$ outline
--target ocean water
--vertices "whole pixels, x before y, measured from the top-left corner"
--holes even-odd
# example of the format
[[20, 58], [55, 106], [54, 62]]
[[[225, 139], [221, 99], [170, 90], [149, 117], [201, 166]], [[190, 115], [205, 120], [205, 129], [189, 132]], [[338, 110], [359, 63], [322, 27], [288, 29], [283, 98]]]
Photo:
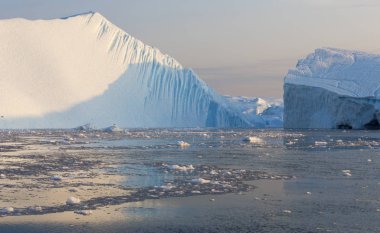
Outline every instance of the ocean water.
[[[111, 133], [96, 131], [89, 132], [66, 130], [35, 130], [1, 131], [0, 156], [0, 232], [380, 232], [380, 134], [376, 131], [315, 130], [301, 131], [270, 130], [168, 129], [135, 129]], [[69, 197], [80, 198], [80, 203], [73, 205], [65, 203]], [[242, 140], [248, 136], [252, 137], [250, 141]]]

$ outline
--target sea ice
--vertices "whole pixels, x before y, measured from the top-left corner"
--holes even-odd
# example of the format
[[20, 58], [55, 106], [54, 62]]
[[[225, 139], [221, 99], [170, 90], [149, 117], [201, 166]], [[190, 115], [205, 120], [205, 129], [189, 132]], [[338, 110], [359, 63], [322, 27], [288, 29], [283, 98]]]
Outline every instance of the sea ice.
[[262, 144], [265, 142], [262, 139], [254, 136], [245, 136], [247, 137], [243, 137], [242, 140], [244, 142], [246, 142], [254, 144]]
[[67, 205], [73, 205], [80, 204], [81, 200], [79, 198], [73, 197], [69, 197], [66, 202]]
[[181, 147], [182, 148], [186, 148], [190, 146], [190, 144], [186, 142], [182, 141], [178, 141], [177, 145]]
[[192, 179], [191, 182], [195, 184], [206, 184], [210, 183], [210, 180], [205, 179], [201, 178], [195, 178], [197, 179]]

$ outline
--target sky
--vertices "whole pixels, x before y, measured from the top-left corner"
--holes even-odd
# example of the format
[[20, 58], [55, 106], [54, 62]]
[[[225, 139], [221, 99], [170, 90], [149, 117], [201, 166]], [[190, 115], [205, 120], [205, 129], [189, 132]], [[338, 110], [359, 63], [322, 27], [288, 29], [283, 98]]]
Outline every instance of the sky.
[[196, 71], [200, 77], [221, 94], [241, 96], [282, 97], [283, 79], [289, 69], [295, 67], [298, 60], [320, 47], [334, 47], [353, 50], [359, 50], [380, 54], [380, 1], [375, 0], [184, 0], [29, 0], [0, 0], [0, 19], [20, 17], [31, 19], [46, 19], [59, 18], [89, 11], [99, 12], [112, 22], [130, 34], [148, 44], [155, 47], [177, 59], [184, 66], [189, 67]]

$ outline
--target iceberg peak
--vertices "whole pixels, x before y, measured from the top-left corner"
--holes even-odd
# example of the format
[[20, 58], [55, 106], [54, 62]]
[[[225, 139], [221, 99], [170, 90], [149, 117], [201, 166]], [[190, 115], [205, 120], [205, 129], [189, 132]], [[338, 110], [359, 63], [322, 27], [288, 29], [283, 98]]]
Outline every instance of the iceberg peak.
[[88, 12], [84, 12], [68, 16], [60, 18], [62, 19], [66, 19], [82, 16], [92, 16], [96, 14], [97, 14], [103, 17], [100, 13], [92, 11], [86, 11]]

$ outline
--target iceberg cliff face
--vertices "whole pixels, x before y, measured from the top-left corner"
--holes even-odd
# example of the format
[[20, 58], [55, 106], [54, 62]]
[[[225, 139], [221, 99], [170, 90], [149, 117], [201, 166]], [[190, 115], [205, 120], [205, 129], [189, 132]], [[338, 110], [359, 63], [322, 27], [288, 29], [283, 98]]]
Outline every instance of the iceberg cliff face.
[[299, 61], [295, 69], [291, 70], [285, 78], [284, 91], [284, 103], [285, 107], [284, 116], [284, 128], [342, 128], [365, 129], [376, 129], [380, 127], [380, 55], [369, 54], [361, 52], [327, 48], [314, 50], [316, 51], [306, 58]]
[[119, 29], [98, 13], [89, 13], [61, 19], [32, 21], [21, 19], [4, 20], [0, 22], [0, 64], [1, 86], [0, 97], [1, 115], [5, 116], [0, 121], [0, 128], [66, 128], [90, 123], [101, 128], [115, 123], [122, 127], [242, 127], [261, 126], [259, 122], [250, 122], [222, 97], [217, 94], [201, 80], [197, 76], [192, 70], [182, 67], [176, 60], [154, 48], [146, 45]]

